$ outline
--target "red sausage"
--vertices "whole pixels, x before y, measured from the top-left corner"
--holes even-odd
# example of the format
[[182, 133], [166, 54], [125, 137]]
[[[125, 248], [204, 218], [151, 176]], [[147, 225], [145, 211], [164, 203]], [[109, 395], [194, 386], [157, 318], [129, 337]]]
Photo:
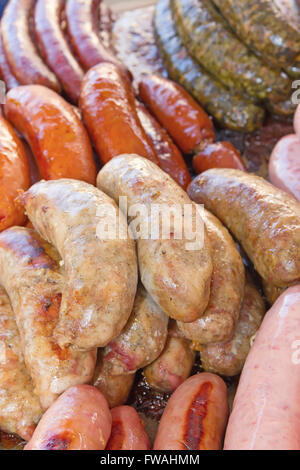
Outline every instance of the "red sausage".
[[16, 77], [20, 84], [40, 84], [48, 87], [58, 92], [62, 91], [60, 85], [56, 77], [44, 63], [38, 53], [31, 35], [30, 26], [30, 16], [33, 10], [35, 4], [35, 0], [10, 0], [4, 12], [1, 23], [3, 45], [6, 57], [12, 73]]
[[226, 385], [222, 379], [216, 375], [209, 373], [203, 373], [193, 376], [186, 380], [172, 395], [167, 404], [160, 423], [154, 445], [154, 450], [220, 450], [222, 445], [222, 440], [228, 415], [228, 406]]
[[148, 435], [147, 435], [140, 417], [135, 409], [129, 406], [121, 406], [111, 410], [112, 420], [112, 429], [110, 438], [106, 447], [106, 450], [150, 450], [150, 441]]
[[0, 75], [6, 86], [6, 90], [10, 90], [10, 89], [19, 85], [19, 83], [12, 73], [10, 68], [7, 62], [4, 51], [1, 30], [0, 33]]
[[226, 142], [218, 142], [209, 144], [193, 158], [193, 166], [195, 171], [199, 174], [209, 169], [214, 168], [231, 168], [246, 171], [245, 165], [244, 165], [239, 152], [231, 143], [224, 141]]
[[225, 450], [300, 450], [300, 314], [300, 285], [287, 289], [279, 298], [266, 315], [247, 358], [240, 380], [225, 438]]
[[200, 150], [207, 144], [215, 140], [214, 128], [212, 121], [206, 113], [190, 95], [179, 85], [172, 81], [162, 77], [153, 75], [150, 75], [143, 78], [139, 85], [139, 92], [142, 100], [161, 124], [165, 127], [168, 132], [180, 148], [185, 153], [195, 153]]
[[74, 57], [61, 28], [61, 20], [62, 14], [65, 4], [65, 0], [38, 0], [36, 4], [34, 17], [35, 31], [39, 46], [41, 52], [45, 61], [59, 79], [66, 93], [72, 102], [75, 103], [79, 100], [80, 87], [84, 74], [82, 69]]
[[106, 401], [102, 394], [94, 387], [87, 385], [78, 385], [70, 388], [59, 397], [56, 401], [46, 412], [43, 416], [25, 450], [104, 450], [108, 441], [111, 431], [112, 417]]
[[151, 141], [156, 152], [162, 169], [167, 173], [181, 186], [185, 189], [191, 181], [191, 177], [186, 164], [180, 151], [173, 142], [166, 131], [158, 122], [147, 110], [143, 104], [137, 101], [136, 103], [138, 116], [145, 131], [148, 137]]

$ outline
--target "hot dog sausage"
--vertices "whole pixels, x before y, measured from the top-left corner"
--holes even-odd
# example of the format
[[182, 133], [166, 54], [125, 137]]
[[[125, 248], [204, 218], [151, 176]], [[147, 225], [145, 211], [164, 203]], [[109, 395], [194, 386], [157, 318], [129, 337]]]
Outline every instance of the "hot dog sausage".
[[65, 0], [38, 0], [35, 8], [34, 21], [35, 31], [40, 50], [46, 63], [53, 71], [62, 85], [65, 92], [73, 103], [77, 103], [80, 93], [80, 87], [84, 74], [82, 69], [74, 57], [61, 28], [61, 17], [65, 4]]
[[94, 185], [96, 177], [96, 169], [91, 144], [87, 133], [73, 107], [53, 91], [38, 85], [32, 85], [13, 89], [7, 94], [5, 106], [5, 113], [7, 117], [21, 134], [25, 137], [29, 144], [38, 166], [42, 178], [47, 179], [72, 178], [82, 180]]
[[157, 119], [167, 130], [179, 147], [185, 153], [191, 153], [199, 151], [208, 143], [212, 142], [215, 138], [214, 129], [212, 121], [206, 113], [190, 95], [179, 85], [172, 81], [162, 77], [153, 75], [150, 75], [143, 78], [139, 85], [139, 92], [142, 100], [147, 106]]
[[[142, 204], [144, 209], [140, 215], [141, 225], [146, 234], [139, 238], [137, 242], [141, 280], [146, 289], [162, 310], [172, 318], [183, 321], [193, 321], [201, 316], [208, 303], [212, 270], [212, 265], [209, 241], [201, 217], [197, 218], [202, 227], [196, 233], [196, 238], [201, 233], [201, 242], [194, 244], [191, 251], [185, 234], [176, 232], [177, 228], [183, 225], [187, 228], [189, 220], [195, 227], [197, 206], [193, 206], [184, 190], [177, 185], [173, 179], [150, 161], [135, 155], [122, 155], [113, 159], [100, 171], [97, 181], [98, 187], [118, 201], [120, 196], [127, 196], [128, 208], [137, 203]], [[165, 214], [161, 217], [156, 217], [153, 204], [160, 210], [165, 209], [176, 208], [176, 213], [182, 216], [185, 206], [191, 209], [191, 216], [180, 220], [180, 224], [170, 220], [170, 230], [164, 230], [162, 220], [166, 221], [169, 214]], [[150, 233], [150, 225], [154, 226], [156, 222], [158, 227], [157, 233]], [[166, 231], [166, 237], [171, 239], [162, 239], [161, 233]]]
[[63, 394], [58, 399], [44, 415], [38, 425], [30, 442], [26, 445], [25, 450], [104, 450], [111, 432], [112, 417], [106, 401], [102, 394], [94, 387], [87, 385], [78, 385], [70, 388]]
[[150, 441], [148, 435], [147, 435], [140, 417], [135, 409], [129, 406], [121, 406], [111, 410], [112, 420], [112, 428], [111, 435], [106, 447], [106, 450], [150, 450]]
[[57, 322], [61, 298], [61, 291], [64, 277], [60, 274], [58, 264], [48, 253], [53, 253], [53, 249], [45, 242], [40, 239], [34, 231], [26, 228], [13, 227], [0, 234], [0, 282], [4, 287], [9, 295], [12, 304], [21, 338], [21, 343], [26, 365], [34, 383], [36, 393], [40, 400], [42, 406], [45, 410], [54, 402], [56, 398], [70, 386], [89, 382], [92, 378], [96, 360], [96, 351], [83, 352], [70, 348], [60, 348], [53, 339], [53, 332]]
[[204, 203], [207, 209], [212, 211], [229, 229], [234, 236], [241, 244], [260, 275], [269, 283], [278, 287], [283, 287], [300, 280], [300, 205], [293, 197], [276, 188], [265, 180], [255, 175], [231, 169], [212, 169], [195, 178], [188, 190], [190, 197], [198, 203]]
[[169, 400], [160, 422], [157, 435], [154, 444], [154, 450], [220, 450], [221, 448], [223, 435], [228, 415], [227, 391], [226, 386], [222, 379], [216, 375], [208, 373], [202, 373], [193, 376], [186, 380], [174, 393]]
[[135, 96], [130, 82], [126, 75], [115, 64], [104, 63], [92, 68], [86, 75], [83, 81], [81, 90], [80, 105], [84, 121], [98, 153], [100, 159], [103, 164], [107, 163], [112, 158], [124, 153], [136, 153], [151, 160], [159, 166], [159, 161], [152, 144], [148, 138], [142, 126], [138, 117], [135, 105]]
[[[66, 287], [63, 291], [59, 321], [55, 333], [60, 347], [73, 343], [82, 349], [91, 349], [105, 346], [113, 339], [119, 336], [125, 326], [132, 311], [137, 285], [137, 265], [134, 241], [129, 237], [126, 219], [119, 211], [113, 200], [94, 187], [86, 183], [73, 180], [62, 179], [55, 181], [41, 182], [34, 185], [24, 196], [25, 207], [29, 218], [42, 237], [57, 248], [64, 263]], [[115, 239], [110, 239], [102, 229], [107, 224], [115, 233]]]
[[14, 87], [19, 86], [19, 83], [12, 73], [10, 68], [7, 62], [4, 51], [2, 38], [1, 27], [0, 28], [0, 75], [6, 86], [6, 90], [9, 90]]
[[195, 171], [199, 174], [209, 169], [214, 168], [229, 168], [238, 169], [244, 171], [246, 170], [240, 154], [236, 148], [229, 142], [217, 142], [209, 144], [201, 151], [194, 156], [193, 161], [193, 167]]
[[225, 449], [270, 450], [298, 450], [300, 446], [300, 430], [299, 423], [300, 405], [299, 401], [300, 385], [299, 363], [300, 325], [299, 311], [300, 307], [300, 285], [287, 289], [280, 297], [266, 315], [245, 364], [239, 384], [227, 430], [225, 441]]
[[60, 85], [56, 77], [44, 63], [38, 54], [34, 41], [31, 35], [29, 23], [31, 14], [35, 5], [35, 0], [10, 0], [6, 7], [1, 21], [2, 39], [6, 58], [13, 74], [17, 79], [19, 83], [23, 85], [30, 84], [39, 84], [51, 88], [58, 92], [62, 91]]

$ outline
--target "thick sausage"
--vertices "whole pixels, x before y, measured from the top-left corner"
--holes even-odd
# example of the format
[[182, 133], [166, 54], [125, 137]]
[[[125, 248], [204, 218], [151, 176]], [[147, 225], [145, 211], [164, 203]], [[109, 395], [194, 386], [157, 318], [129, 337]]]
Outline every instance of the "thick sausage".
[[32, 438], [26, 446], [24, 450], [104, 450], [111, 432], [112, 417], [106, 401], [102, 394], [94, 387], [87, 385], [80, 385], [70, 388], [63, 394], [59, 398], [43, 416], [36, 429]]
[[266, 315], [245, 364], [239, 384], [227, 430], [225, 441], [225, 449], [246, 450], [300, 450], [300, 429], [299, 425], [300, 405], [299, 401], [300, 385], [299, 362], [300, 328], [300, 285], [287, 289], [280, 297]]
[[222, 440], [228, 415], [228, 406], [226, 385], [219, 376], [208, 373], [203, 373], [193, 376], [186, 380], [174, 393], [169, 400], [160, 422], [157, 435], [154, 444], [154, 450], [220, 450], [222, 445]]
[[84, 121], [98, 153], [100, 159], [103, 164], [107, 163], [112, 158], [124, 153], [136, 153], [151, 160], [159, 166], [159, 161], [154, 148], [151, 142], [147, 136], [138, 117], [135, 105], [135, 96], [130, 82], [126, 75], [115, 64], [104, 63], [92, 68], [86, 75], [83, 81], [81, 90], [80, 105]]
[[139, 92], [142, 100], [158, 120], [167, 130], [177, 144], [184, 153], [189, 153], [196, 152], [215, 139], [214, 129], [212, 121], [206, 113], [194, 99], [179, 85], [172, 81], [162, 77], [153, 75], [150, 75], [143, 78], [139, 85]]
[[207, 209], [212, 211], [228, 228], [243, 247], [245, 251], [254, 264], [255, 268], [265, 281], [278, 287], [283, 287], [300, 280], [300, 204], [291, 196], [276, 188], [265, 180], [255, 175], [231, 169], [212, 169], [195, 178], [188, 190], [190, 197], [198, 203], [204, 203]]
[[1, 353], [0, 366], [0, 429], [8, 433], [19, 434], [24, 440], [29, 440], [42, 413], [38, 397], [35, 395], [32, 381], [28, 372], [25, 366], [21, 350], [20, 337], [15, 320], [13, 311], [8, 296], [2, 287], [0, 287], [0, 349]]
[[238, 320], [244, 294], [245, 280], [245, 271], [242, 259], [234, 242], [228, 231], [217, 218], [204, 209], [203, 214], [203, 219], [210, 239], [213, 265], [213, 272], [211, 284], [211, 290], [209, 303], [204, 315], [194, 322], [190, 323], [186, 323], [178, 322], [179, 328], [186, 338], [188, 338], [199, 344], [203, 344], [221, 342], [230, 340], [234, 333]]
[[[137, 265], [134, 241], [128, 235], [127, 221], [119, 211], [117, 205], [107, 196], [96, 188], [86, 183], [73, 180], [62, 179], [55, 181], [41, 182], [34, 185], [24, 196], [24, 204], [29, 218], [42, 237], [57, 248], [64, 263], [66, 286], [63, 292], [59, 321], [55, 331], [56, 338], [61, 347], [72, 343], [83, 349], [89, 349], [105, 346], [122, 332], [132, 311], [137, 285]], [[114, 234], [101, 231], [107, 226], [115, 230], [115, 237], [109, 238]]]
[[31, 148], [39, 169], [40, 174], [43, 179], [72, 178], [82, 180], [94, 185], [96, 177], [96, 169], [91, 144], [87, 133], [72, 105], [68, 103], [61, 97], [53, 91], [38, 85], [31, 85], [13, 89], [6, 95], [5, 114], [9, 120], [26, 139]]
[[106, 450], [150, 450], [150, 441], [140, 417], [135, 409], [129, 406], [120, 406], [111, 410], [112, 420], [112, 426], [111, 435], [106, 447]]
[[1, 26], [0, 29], [0, 75], [6, 86], [6, 90], [9, 90], [14, 87], [19, 86], [19, 83], [12, 73], [7, 61], [5, 55], [3, 47], [2, 35], [1, 30]]
[[59, 266], [56, 262], [48, 253], [53, 253], [53, 249], [45, 242], [40, 239], [35, 232], [29, 229], [15, 227], [0, 233], [0, 282], [6, 290], [11, 300], [21, 338], [21, 344], [27, 368], [33, 380], [35, 391], [40, 400], [42, 406], [45, 410], [54, 402], [56, 398], [70, 386], [89, 382], [92, 379], [96, 360], [96, 351], [83, 352], [70, 348], [60, 348], [53, 339], [53, 332], [57, 323], [61, 299], [61, 291], [64, 279], [59, 270]]
[[245, 294], [237, 326], [232, 340], [225, 343], [210, 344], [203, 346], [199, 345], [199, 349], [201, 353], [201, 362], [204, 370], [220, 374], [226, 376], [234, 376], [240, 373], [243, 367], [248, 354], [250, 350], [252, 340], [259, 328], [263, 319], [265, 312], [265, 304], [259, 292], [251, 282], [247, 281], [245, 289]]
[[[136, 155], [122, 155], [113, 159], [100, 171], [97, 181], [98, 187], [118, 202], [120, 196], [126, 196], [129, 208], [135, 204], [142, 204], [143, 209], [140, 215], [140, 229], [146, 232], [137, 242], [141, 280], [148, 292], [165, 313], [176, 320], [187, 321], [193, 321], [200, 317], [208, 303], [212, 270], [212, 264], [208, 237], [197, 207], [192, 203], [183, 189], [179, 187], [173, 179], [154, 164], [148, 160]], [[176, 230], [184, 225], [186, 229], [190, 222], [196, 223], [196, 211], [199, 216], [198, 221], [201, 226], [195, 233], [196, 237], [201, 233], [201, 240], [190, 247], [187, 241], [186, 233], [180, 233]], [[170, 220], [170, 230], [164, 226], [169, 213], [163, 214], [163, 218], [154, 212], [155, 207], [159, 210], [168, 210], [176, 208], [177, 220]], [[190, 208], [191, 217], [181, 218], [185, 208]], [[152, 229], [157, 225], [157, 230], [152, 230], [149, 234], [150, 224]], [[181, 219], [178, 224], [178, 213]]]
[[158, 157], [162, 170], [169, 174], [184, 190], [191, 181], [191, 177], [183, 157], [180, 151], [176, 146], [166, 131], [158, 122], [147, 110], [143, 104], [137, 101], [136, 103], [138, 115], [142, 125], [145, 130], [147, 135], [151, 141]]
[[150, 295], [145, 290], [141, 284], [138, 289], [132, 313], [127, 323], [120, 336], [107, 345], [103, 352], [103, 360], [107, 373], [112, 375], [131, 374], [144, 367], [156, 360], [164, 348], [167, 338], [168, 317], [152, 299]]
[[61, 27], [61, 17], [65, 4], [65, 0], [38, 0], [36, 4], [34, 18], [35, 31], [40, 50], [45, 61], [55, 74], [61, 83], [65, 92], [73, 103], [77, 103], [80, 93], [80, 87], [84, 74], [82, 69], [73, 55], [65, 36]]
[[39, 55], [30, 31], [30, 17], [35, 5], [35, 0], [10, 0], [8, 3], [1, 21], [1, 25], [3, 44], [6, 58], [13, 74], [21, 85], [33, 84], [39, 84], [51, 88], [58, 92], [62, 91], [60, 85], [56, 77], [44, 63]]
[[229, 168], [238, 169], [244, 171], [246, 170], [240, 154], [238, 150], [229, 142], [218, 142], [209, 144], [201, 151], [194, 156], [193, 161], [193, 167], [197, 174], [199, 174], [209, 169], [214, 168]]
[[26, 220], [23, 207], [18, 198], [20, 192], [26, 190], [30, 187], [30, 170], [25, 148], [12, 127], [3, 117], [0, 117], [0, 232], [13, 225], [22, 225]]

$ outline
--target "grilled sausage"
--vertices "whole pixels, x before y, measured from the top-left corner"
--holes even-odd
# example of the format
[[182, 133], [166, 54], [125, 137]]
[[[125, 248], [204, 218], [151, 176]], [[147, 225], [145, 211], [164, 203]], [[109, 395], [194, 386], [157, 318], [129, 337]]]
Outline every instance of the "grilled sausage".
[[35, 7], [34, 22], [35, 31], [40, 50], [45, 61], [50, 68], [55, 74], [62, 85], [65, 92], [73, 103], [77, 103], [80, 93], [80, 87], [84, 74], [82, 69], [73, 55], [68, 43], [61, 28], [61, 17], [65, 4], [65, 0], [38, 0]]
[[[186, 229], [190, 222], [195, 223], [197, 207], [193, 205], [183, 189], [178, 186], [172, 178], [151, 162], [136, 155], [122, 155], [113, 159], [100, 171], [97, 181], [97, 186], [118, 202], [120, 196], [126, 196], [129, 207], [137, 203], [143, 205], [143, 212], [140, 217], [140, 225], [147, 233], [140, 238], [137, 242], [141, 281], [155, 302], [160, 306], [162, 310], [172, 318], [183, 321], [192, 321], [199, 318], [208, 304], [212, 266], [209, 242], [202, 220], [198, 220], [202, 227], [196, 233], [196, 240], [201, 231], [201, 243], [196, 242], [191, 248], [187, 242], [186, 234], [176, 234], [177, 228], [184, 224]], [[176, 208], [176, 214], [182, 216], [186, 204], [191, 210], [191, 217], [187, 217], [178, 224], [176, 220], [171, 223], [169, 232], [162, 240], [163, 229], [162, 217], [165, 222], [166, 216], [160, 217], [152, 208], [153, 203], [159, 209], [165, 209]], [[149, 233], [150, 225], [154, 226], [157, 222], [157, 233]], [[136, 214], [131, 214], [132, 223]]]
[[213, 270], [210, 299], [208, 306], [203, 316], [194, 322], [190, 323], [186, 323], [178, 322], [178, 326], [185, 337], [190, 339], [199, 344], [206, 344], [227, 341], [231, 339], [234, 333], [238, 320], [244, 294], [245, 280], [245, 271], [242, 259], [232, 238], [228, 231], [215, 216], [204, 210], [203, 217], [210, 241], [212, 250]]
[[112, 428], [111, 435], [106, 447], [106, 450], [150, 450], [150, 440], [145, 430], [141, 419], [135, 409], [129, 406], [121, 406], [111, 410], [112, 420]]
[[267, 283], [268, 282], [263, 281], [263, 288], [264, 294], [267, 300], [271, 306], [274, 304], [279, 297], [285, 290], [287, 288], [280, 288]]
[[7, 62], [4, 51], [2, 38], [1, 27], [0, 28], [0, 75], [6, 86], [6, 90], [9, 90], [14, 87], [19, 86], [19, 83], [12, 73], [10, 67]]
[[[105, 346], [121, 333], [132, 311], [137, 285], [137, 265], [134, 241], [127, 234], [128, 229], [126, 220], [112, 200], [96, 188], [86, 183], [73, 180], [62, 179], [56, 181], [40, 182], [31, 187], [24, 197], [26, 211], [35, 228], [43, 238], [56, 247], [64, 263], [66, 284], [62, 297], [59, 320], [55, 333], [59, 345], [63, 347], [73, 343], [82, 349], [90, 349]], [[107, 224], [115, 233], [115, 237], [110, 238], [113, 232], [108, 235], [101, 230]]]
[[63, 278], [59, 272], [58, 265], [47, 253], [52, 249], [44, 242], [30, 229], [14, 227], [0, 234], [0, 282], [5, 288], [9, 295], [12, 304], [21, 338], [21, 343], [26, 365], [34, 382], [35, 391], [40, 400], [42, 406], [45, 410], [54, 402], [56, 398], [70, 386], [89, 382], [93, 375], [96, 358], [96, 351], [86, 352], [80, 352], [74, 349], [60, 348], [53, 339], [53, 332], [58, 319]]
[[87, 385], [78, 385], [70, 388], [63, 394], [58, 399], [44, 415], [38, 425], [30, 442], [26, 445], [25, 450], [104, 450], [111, 432], [112, 417], [106, 401], [102, 394], [94, 387]]
[[30, 439], [42, 412], [38, 398], [33, 389], [33, 384], [29, 374], [26, 369], [21, 351], [20, 338], [13, 312], [8, 296], [2, 287], [0, 287], [0, 349], [1, 353], [0, 368], [0, 427], [2, 431], [19, 435], [26, 440]]
[[208, 373], [200, 373], [202, 374], [192, 376], [181, 385], [174, 393], [169, 400], [162, 417], [160, 423], [154, 444], [154, 450], [220, 450], [228, 414], [228, 406], [226, 385], [219, 376]]
[[207, 209], [211, 211], [222, 221], [241, 244], [247, 254], [254, 264], [255, 268], [265, 281], [278, 287], [284, 287], [300, 280], [300, 205], [293, 197], [276, 188], [260, 177], [237, 170], [225, 169], [215, 169], [207, 171], [195, 179], [190, 186], [188, 192], [192, 199], [199, 203], [204, 203]]
[[159, 166], [159, 161], [152, 144], [145, 132], [138, 117], [135, 105], [135, 96], [130, 82], [126, 75], [117, 66], [108, 63], [104, 63], [92, 68], [86, 75], [82, 84], [80, 102], [80, 106], [85, 124], [92, 139], [101, 161], [104, 164], [114, 157], [124, 153], [136, 153], [151, 160]]
[[246, 169], [239, 152], [231, 143], [226, 141], [224, 142], [217, 142], [209, 144], [201, 151], [194, 156], [193, 161], [193, 167], [197, 174], [199, 174], [209, 169], [214, 168], [231, 168], [246, 171]]
[[29, 22], [31, 14], [35, 5], [35, 0], [10, 0], [7, 5], [1, 21], [1, 26], [3, 45], [6, 58], [13, 74], [21, 85], [35, 84], [41, 84], [58, 92], [62, 91], [60, 85], [56, 77], [44, 63], [39, 55], [34, 43], [34, 39], [31, 34]]

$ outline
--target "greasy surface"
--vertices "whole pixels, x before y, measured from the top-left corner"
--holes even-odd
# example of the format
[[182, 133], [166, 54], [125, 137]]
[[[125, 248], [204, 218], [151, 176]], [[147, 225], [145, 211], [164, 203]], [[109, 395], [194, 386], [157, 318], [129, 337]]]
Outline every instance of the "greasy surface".
[[227, 376], [235, 376], [241, 372], [250, 349], [253, 338], [260, 326], [265, 312], [265, 304], [260, 294], [253, 284], [247, 281], [245, 288], [245, 294], [236, 329], [232, 340], [225, 343], [211, 344], [199, 347], [201, 354], [201, 359], [204, 370]]
[[0, 30], [0, 75], [1, 79], [5, 82], [6, 87], [6, 91], [14, 87], [19, 85], [18, 81], [17, 80], [12, 73], [5, 56], [3, 46], [2, 36], [1, 31], [1, 27]]
[[295, 450], [300, 448], [300, 434], [299, 425], [300, 407], [299, 398], [300, 384], [299, 365], [300, 319], [299, 315], [300, 301], [300, 285], [287, 290], [267, 313], [246, 361], [239, 384], [227, 430], [225, 441], [225, 449], [250, 450]]
[[92, 68], [86, 75], [83, 81], [81, 90], [80, 105], [84, 121], [86, 125], [100, 159], [103, 164], [107, 163], [110, 159], [123, 153], [136, 153], [151, 160], [159, 165], [159, 161], [152, 144], [141, 124], [138, 117], [135, 104], [135, 98], [131, 83], [126, 74], [114, 64], [104, 63]]
[[14, 227], [0, 234], [0, 282], [5, 288], [10, 298], [15, 315], [21, 339], [21, 346], [27, 368], [33, 380], [35, 391], [44, 409], [48, 408], [57, 398], [64, 391], [70, 386], [89, 382], [93, 375], [96, 357], [96, 351], [84, 352], [69, 348], [60, 348], [53, 339], [53, 332], [57, 323], [63, 284], [63, 278], [59, 271], [58, 264], [48, 255], [54, 251], [46, 242], [42, 242], [35, 232], [29, 229]]
[[211, 283], [211, 290], [209, 304], [203, 315], [197, 321], [190, 323], [186, 323], [178, 322], [179, 328], [186, 337], [199, 344], [204, 344], [230, 340], [232, 337], [236, 327], [244, 294], [245, 280], [245, 271], [242, 259], [231, 236], [228, 231], [217, 218], [207, 211], [203, 210], [203, 219], [210, 239], [213, 267], [213, 273]]
[[[55, 181], [41, 182], [35, 185], [25, 194], [24, 201], [29, 218], [41, 236], [56, 247], [64, 263], [66, 285], [63, 291], [59, 319], [55, 332], [57, 341], [62, 347], [71, 343], [83, 349], [90, 349], [106, 345], [121, 333], [131, 313], [137, 286], [137, 262], [134, 242], [127, 235], [127, 223], [114, 202], [106, 195], [94, 187], [83, 182], [63, 179]], [[109, 227], [117, 229], [115, 239], [109, 240], [105, 231], [106, 223]], [[103, 227], [105, 233], [100, 233]], [[112, 216], [116, 215], [116, 222]]]
[[[153, 299], [162, 309], [166, 314], [175, 319], [185, 321], [194, 321], [202, 314], [208, 303], [212, 270], [212, 265], [209, 241], [201, 220], [198, 236], [202, 234], [204, 238], [195, 246], [191, 247], [183, 232], [182, 239], [175, 238], [176, 223], [171, 219], [169, 235], [175, 234], [168, 240], [162, 238], [163, 223], [160, 216], [157, 233], [150, 239], [149, 226], [145, 238], [139, 238], [137, 242], [141, 281]], [[141, 215], [141, 223], [146, 226], [147, 217], [154, 219], [150, 214], [152, 204], [168, 207], [176, 205], [182, 215], [184, 205], [192, 206], [190, 222], [196, 223], [196, 213], [197, 207], [193, 205], [184, 190], [177, 185], [172, 178], [150, 161], [135, 155], [122, 155], [110, 161], [100, 172], [97, 179], [97, 186], [118, 201], [120, 196], [127, 196], [128, 207], [135, 203], [143, 204], [144, 208], [150, 215]]]
[[207, 171], [195, 179], [190, 186], [188, 192], [191, 198], [199, 203], [204, 203], [206, 208], [214, 213], [228, 228], [241, 244], [254, 265], [258, 273], [268, 282], [280, 288], [300, 280], [300, 204], [291, 196], [276, 188], [265, 180], [254, 175], [237, 170], [225, 169], [214, 169]]
[[33, 38], [31, 34], [29, 22], [35, 4], [35, 0], [10, 0], [4, 12], [1, 22], [2, 37], [6, 58], [13, 74], [22, 85], [30, 84], [34, 83], [46, 86], [54, 90], [59, 92], [61, 88], [59, 83], [56, 77], [44, 63], [39, 55]]
[[15, 433], [27, 440], [31, 438], [34, 428], [38, 421], [42, 412], [38, 397], [34, 394], [32, 381], [26, 369], [21, 351], [20, 338], [13, 312], [8, 296], [2, 287], [0, 287], [0, 349], [1, 353], [0, 366], [0, 429], [9, 433]]
[[31, 440], [24, 449], [26, 450], [104, 450], [110, 435], [112, 418], [106, 401], [102, 394], [94, 387], [86, 385], [81, 385], [69, 389], [62, 395], [58, 399], [52, 406], [43, 416]]
[[161, 353], [164, 348], [166, 342], [167, 336], [168, 317], [152, 299], [141, 284], [138, 289], [131, 315], [127, 323], [120, 336], [115, 339], [104, 348], [102, 359], [107, 374], [116, 375], [121, 375], [125, 373], [133, 373], [153, 362]]
[[0, 117], [0, 232], [13, 225], [22, 225], [26, 219], [22, 205], [18, 200], [19, 192], [29, 189], [30, 184], [30, 173], [29, 164], [24, 147], [11, 125], [2, 117]]
[[5, 112], [7, 117], [28, 142], [32, 150], [42, 178], [47, 179], [72, 178], [82, 180], [94, 185], [96, 177], [96, 171], [91, 144], [87, 133], [73, 107], [53, 91], [38, 85], [30, 85], [13, 89], [6, 95]]
[[72, 102], [76, 103], [78, 101], [80, 92], [80, 85], [84, 75], [83, 71], [74, 56], [64, 35], [61, 25], [62, 14], [65, 4], [65, 0], [38, 0], [35, 7], [34, 18], [35, 31], [40, 50], [41, 50], [44, 60], [53, 71], [61, 83], [64, 90]]
[[111, 410], [112, 418], [112, 428], [111, 435], [106, 447], [106, 450], [150, 450], [150, 441], [145, 431], [143, 423], [139, 415], [134, 408], [127, 406], [120, 406]]
[[193, 161], [193, 167], [197, 174], [212, 168], [230, 168], [242, 170], [245, 170], [245, 166], [241, 158], [239, 151], [229, 142], [215, 142], [207, 145], [203, 150], [199, 152], [194, 156]]
[[151, 75], [143, 78], [139, 85], [139, 92], [143, 101], [158, 120], [166, 129], [183, 152], [188, 153], [194, 152], [202, 146], [215, 139], [214, 129], [212, 121], [206, 113], [192, 97], [178, 84], [165, 78], [155, 75]]
[[221, 378], [215, 375], [207, 373], [203, 373], [191, 377], [182, 384], [173, 394], [169, 400], [161, 420], [154, 445], [154, 450], [220, 450], [228, 414], [227, 393], [226, 385]]
[[200, 65], [190, 57], [180, 37], [177, 32], [175, 23], [170, 10], [170, 0], [158, 0], [154, 22], [157, 42], [164, 64], [168, 71], [169, 77], [176, 81], [186, 89], [216, 120], [221, 125], [225, 127], [243, 132], [251, 132], [261, 126], [264, 118], [264, 110], [246, 99], [229, 90], [211, 75], [204, 70]]

